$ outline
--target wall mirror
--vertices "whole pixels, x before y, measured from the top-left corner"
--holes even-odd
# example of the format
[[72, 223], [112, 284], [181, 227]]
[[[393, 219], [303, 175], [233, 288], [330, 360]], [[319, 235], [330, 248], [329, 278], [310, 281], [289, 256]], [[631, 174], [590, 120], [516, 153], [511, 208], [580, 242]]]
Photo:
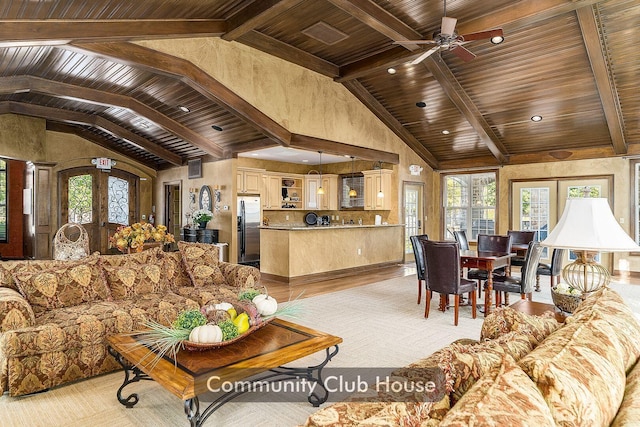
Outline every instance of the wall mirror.
[[210, 186], [205, 185], [201, 187], [199, 197], [199, 208], [208, 210], [212, 212], [212, 194]]

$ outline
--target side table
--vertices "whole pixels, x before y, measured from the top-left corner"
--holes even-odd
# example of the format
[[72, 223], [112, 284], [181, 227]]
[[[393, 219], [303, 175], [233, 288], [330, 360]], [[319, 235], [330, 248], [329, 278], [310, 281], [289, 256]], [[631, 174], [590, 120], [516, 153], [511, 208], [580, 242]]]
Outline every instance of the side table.
[[543, 303], [526, 300], [520, 300], [509, 306], [511, 308], [515, 310], [526, 314], [533, 315], [541, 315], [547, 312], [554, 312], [556, 320], [563, 324], [567, 316], [562, 312], [558, 310], [554, 304]]

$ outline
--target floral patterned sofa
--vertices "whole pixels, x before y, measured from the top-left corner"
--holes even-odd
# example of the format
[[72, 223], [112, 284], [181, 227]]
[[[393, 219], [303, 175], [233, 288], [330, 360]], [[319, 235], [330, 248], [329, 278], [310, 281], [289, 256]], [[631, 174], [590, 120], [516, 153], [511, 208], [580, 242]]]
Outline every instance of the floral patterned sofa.
[[142, 328], [144, 321], [151, 320], [167, 325], [175, 319], [180, 311], [235, 298], [241, 289], [253, 287], [259, 282], [260, 273], [257, 268], [218, 261], [218, 246], [205, 244], [178, 242], [179, 251], [165, 253], [158, 248], [134, 254], [120, 255], [101, 255], [97, 253], [78, 261], [53, 261], [49, 260], [0, 262], [0, 395], [6, 391], [15, 396], [37, 392], [65, 383], [115, 370], [120, 366], [107, 351], [106, 338], [110, 334], [131, 332]]
[[586, 299], [562, 326], [551, 316], [531, 316], [506, 308], [498, 309], [484, 320], [480, 341], [467, 340], [453, 343], [428, 357], [392, 373], [396, 380], [416, 379], [416, 373], [425, 372], [421, 368], [439, 368], [445, 379], [443, 398], [436, 401], [413, 399], [389, 402], [379, 392], [353, 396], [347, 401], [334, 404], [313, 413], [304, 426], [332, 426], [336, 427], [359, 426], [537, 426], [637, 426], [640, 422], [640, 324], [618, 294], [604, 287]]

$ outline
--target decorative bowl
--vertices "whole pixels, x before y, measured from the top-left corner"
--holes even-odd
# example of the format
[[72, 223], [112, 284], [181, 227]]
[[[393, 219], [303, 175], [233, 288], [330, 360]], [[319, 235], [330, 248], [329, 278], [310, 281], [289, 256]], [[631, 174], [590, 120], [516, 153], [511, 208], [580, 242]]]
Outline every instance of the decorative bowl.
[[551, 290], [551, 295], [555, 306], [563, 312], [568, 313], [573, 313], [578, 306], [582, 300], [582, 295], [571, 295], [563, 293], [558, 292], [554, 286]]
[[270, 323], [276, 317], [272, 317], [265, 319], [260, 319], [254, 324], [244, 333], [232, 339], [225, 341], [214, 343], [209, 343], [205, 344], [188, 341], [183, 341], [183, 346], [186, 350], [191, 351], [203, 351], [210, 350], [227, 346], [232, 344], [245, 338], [264, 326]]

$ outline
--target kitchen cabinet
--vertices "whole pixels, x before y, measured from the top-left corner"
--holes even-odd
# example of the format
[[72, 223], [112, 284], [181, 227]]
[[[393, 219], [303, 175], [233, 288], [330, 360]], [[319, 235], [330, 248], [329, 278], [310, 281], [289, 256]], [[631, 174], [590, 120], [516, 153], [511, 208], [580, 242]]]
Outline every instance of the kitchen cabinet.
[[281, 177], [281, 201], [280, 208], [285, 209], [296, 209], [301, 210], [304, 208], [303, 187], [303, 177], [300, 175], [287, 175]]
[[264, 172], [264, 170], [241, 168], [237, 168], [237, 194], [261, 194], [262, 175]]
[[[392, 170], [384, 169], [378, 170], [362, 171], [364, 178], [364, 210], [391, 210], [391, 176], [393, 172]], [[383, 191], [384, 197], [378, 197], [379, 191]]]
[[[338, 190], [338, 175], [328, 174], [323, 174], [321, 179], [320, 175], [307, 175], [304, 177], [305, 185], [305, 209], [334, 210], [338, 210], [338, 201], [339, 197]], [[317, 190], [321, 185], [325, 193], [324, 195], [318, 195]]]
[[263, 209], [280, 209], [281, 207], [282, 196], [281, 195], [281, 176], [273, 174], [263, 174], [263, 187], [264, 191], [261, 193], [262, 205]]

